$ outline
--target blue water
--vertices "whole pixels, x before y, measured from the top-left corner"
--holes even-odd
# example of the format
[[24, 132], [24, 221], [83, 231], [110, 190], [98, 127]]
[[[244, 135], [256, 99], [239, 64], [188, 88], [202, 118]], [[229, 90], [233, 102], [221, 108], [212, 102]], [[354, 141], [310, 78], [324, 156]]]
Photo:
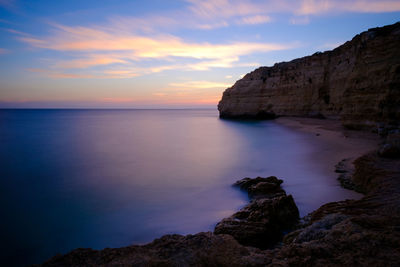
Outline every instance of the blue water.
[[285, 180], [285, 190], [293, 194], [303, 216], [325, 202], [347, 197], [347, 192], [340, 188], [335, 180], [324, 178], [326, 173], [310, 159], [315, 151], [307, 136], [271, 122], [243, 122], [219, 120], [217, 110], [0, 110], [0, 201], [1, 205], [0, 236], [0, 262], [10, 265], [23, 265], [42, 262], [58, 253], [65, 253], [77, 247], [91, 247], [97, 249], [149, 242], [155, 238], [168, 233], [186, 234], [212, 230], [219, 220], [231, 214], [247, 203], [247, 195], [230, 186], [236, 180], [246, 177], [277, 175]]

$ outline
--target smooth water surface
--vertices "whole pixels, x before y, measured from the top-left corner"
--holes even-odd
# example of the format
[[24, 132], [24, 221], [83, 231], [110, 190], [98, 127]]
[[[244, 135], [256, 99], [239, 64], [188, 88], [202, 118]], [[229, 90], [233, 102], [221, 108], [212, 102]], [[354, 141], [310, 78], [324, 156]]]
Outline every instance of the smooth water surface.
[[219, 220], [233, 213], [247, 203], [247, 196], [230, 185], [240, 178], [275, 175], [284, 179], [284, 188], [294, 196], [303, 216], [325, 202], [351, 197], [351, 192], [341, 189], [335, 180], [327, 179], [326, 172], [310, 159], [315, 151], [308, 137], [272, 122], [243, 122], [219, 120], [217, 110], [0, 110], [0, 193], [1, 209], [0, 232], [1, 242], [0, 262], [16, 265], [39, 263], [58, 253], [65, 253], [77, 247], [91, 247], [97, 249], [148, 242], [155, 238], [168, 233], [186, 234], [212, 230]]

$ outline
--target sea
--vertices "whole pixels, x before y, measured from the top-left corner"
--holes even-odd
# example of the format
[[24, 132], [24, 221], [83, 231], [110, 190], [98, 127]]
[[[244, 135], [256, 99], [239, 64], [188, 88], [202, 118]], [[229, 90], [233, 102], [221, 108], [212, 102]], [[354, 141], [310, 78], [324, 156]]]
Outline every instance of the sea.
[[353, 193], [342, 188], [314, 159], [318, 157], [317, 149], [310, 136], [272, 121], [236, 121], [219, 119], [217, 109], [144, 110], [132, 109], [119, 110], [115, 109], [29, 109], [10, 110], [0, 110], [0, 262], [6, 266], [24, 266], [41, 262], [60, 253], [66, 253], [76, 248], [88, 248], [99, 249], [147, 243], [165, 234], [193, 234], [205, 231], [212, 231], [217, 222], [233, 213], [248, 203], [248, 195], [232, 185], [235, 181], [246, 177], [269, 176], [274, 175], [284, 180], [283, 187], [288, 194], [292, 194], [303, 216], [327, 202], [351, 198]]

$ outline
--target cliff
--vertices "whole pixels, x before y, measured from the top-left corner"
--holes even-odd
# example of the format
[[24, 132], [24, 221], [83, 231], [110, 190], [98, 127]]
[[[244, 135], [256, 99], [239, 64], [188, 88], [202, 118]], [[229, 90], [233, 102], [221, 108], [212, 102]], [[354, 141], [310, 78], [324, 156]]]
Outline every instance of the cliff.
[[278, 63], [271, 67], [261, 67], [246, 75], [231, 87], [226, 89], [218, 106], [221, 118], [273, 118], [277, 116], [295, 116], [340, 118], [346, 127], [355, 128], [397, 127], [400, 120], [400, 22], [392, 25], [372, 29], [357, 35], [351, 40], [333, 50], [322, 53], [318, 52], [313, 55], [286, 62]]

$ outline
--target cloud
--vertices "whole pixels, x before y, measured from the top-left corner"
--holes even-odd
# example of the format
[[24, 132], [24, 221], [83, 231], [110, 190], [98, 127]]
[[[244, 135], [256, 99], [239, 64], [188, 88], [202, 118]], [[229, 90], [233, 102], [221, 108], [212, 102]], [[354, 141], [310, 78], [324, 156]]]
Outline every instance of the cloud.
[[265, 11], [266, 11], [265, 4], [261, 4], [256, 1], [243, 0], [185, 0], [190, 4], [188, 8], [192, 16], [188, 19], [195, 22], [196, 28], [207, 29], [207, 30], [216, 28], [225, 27], [236, 24], [237, 25], [254, 25], [267, 23], [272, 21]]
[[238, 25], [250, 25], [263, 24], [271, 21], [271, 19], [269, 16], [261, 15], [256, 15], [254, 16], [250, 16], [241, 18], [236, 21]]
[[230, 25], [225, 21], [220, 21], [222, 22], [217, 22], [210, 24], [206, 24], [200, 23], [196, 25], [195, 24], [195, 28], [206, 30], [216, 29], [217, 28], [227, 27]]
[[35, 68], [29, 68], [28, 71], [36, 73], [40, 73], [48, 77], [53, 78], [59, 79], [60, 78], [64, 79], [67, 78], [74, 78], [74, 79], [78, 78], [80, 79], [85, 78], [83, 79], [90, 78], [95, 78], [95, 76], [87, 74], [78, 74], [59, 72], [45, 69]]
[[[260, 64], [253, 62], [241, 62], [241, 57], [257, 53], [265, 53], [273, 51], [295, 48], [297, 44], [289, 44], [250, 42], [211, 43], [205, 42], [188, 42], [176, 36], [166, 34], [149, 36], [134, 33], [122, 32], [116, 29], [103, 27], [75, 27], [53, 24], [54, 28], [47, 36], [39, 37], [31, 36], [21, 32], [13, 31], [19, 40], [39, 49], [52, 50], [57, 51], [68, 58], [54, 62], [50, 65], [52, 70], [47, 72], [40, 71], [52, 77], [72, 77], [83, 78], [81, 74], [75, 75], [62, 72], [55, 72], [54, 69], [88, 69], [94, 67], [113, 65], [113, 69], [105, 70], [100, 74], [91, 74], [87, 77], [127, 78], [174, 69], [203, 71], [213, 68], [229, 68], [241, 66], [256, 66]], [[256, 19], [251, 22], [254, 23], [262, 18]], [[121, 70], [120, 65], [126, 66]], [[114, 68], [118, 65], [118, 69]]]
[[3, 54], [8, 54], [10, 51], [8, 49], [0, 48], [0, 55]]
[[331, 50], [335, 48], [336, 48], [344, 43], [345, 42], [333, 42], [329, 43], [326, 43], [320, 46], [319, 48], [323, 50]]
[[[189, 9], [192, 13], [198, 17], [210, 20], [235, 18], [236, 23], [245, 22], [247, 18], [251, 22], [260, 22], [258, 23], [246, 23], [249, 24], [256, 24], [269, 22], [270, 15], [275, 14], [286, 13], [296, 15], [313, 15], [349, 13], [378, 13], [400, 11], [400, 1], [396, 0], [304, 0], [300, 1], [294, 0], [282, 0], [278, 1], [268, 0], [264, 1], [256, 0], [185, 0], [190, 4]], [[306, 24], [310, 18], [293, 18], [289, 21], [293, 24]]]
[[163, 97], [167, 95], [168, 94], [164, 93], [156, 92], [158, 93], [154, 93], [151, 95], [159, 97]]
[[55, 64], [54, 67], [59, 68], [71, 69], [86, 68], [94, 66], [103, 65], [107, 65], [117, 63], [125, 64], [128, 63], [127, 61], [119, 58], [105, 55], [95, 55], [82, 59], [77, 59], [65, 61], [60, 61]]
[[300, 7], [296, 13], [303, 15], [314, 15], [325, 14], [329, 12], [344, 13], [348, 12], [361, 13], [376, 13], [389, 12], [400, 11], [400, 1], [396, 0], [383, 1], [377, 0], [357, 0], [353, 1], [341, 0], [303, 0]]
[[293, 25], [306, 25], [310, 23], [310, 18], [307, 16], [303, 16], [301, 17], [294, 17], [290, 19], [290, 23]]
[[66, 72], [61, 71], [57, 71], [49, 69], [33, 68], [28, 68], [27, 71], [41, 74], [47, 77], [57, 79], [111, 79], [130, 78], [139, 76], [144, 74], [138, 72], [134, 70], [104, 70], [96, 72], [91, 72], [86, 74]]
[[245, 55], [256, 52], [266, 52], [278, 50], [288, 49], [291, 45], [282, 44], [241, 42], [222, 44], [213, 44], [205, 42], [199, 43], [191, 43], [183, 41], [181, 38], [171, 35], [160, 35], [152, 37], [142, 36], [134, 34], [126, 34], [114, 33], [114, 31], [107, 31], [86, 27], [72, 27], [57, 25], [57, 31], [52, 35], [43, 38], [23, 37], [19, 37], [20, 40], [29, 44], [34, 47], [62, 51], [80, 51], [84, 52], [101, 51], [130, 51], [135, 58], [141, 58], [189, 57], [187, 58], [205, 59], [222, 58]]
[[0, 7], [9, 8], [14, 8], [15, 6], [15, 0], [0, 0]]
[[122, 97], [105, 97], [98, 100], [101, 102], [105, 102], [116, 103], [126, 103], [133, 102], [136, 100], [132, 98]]
[[[41, 67], [41, 71], [36, 71], [52, 77], [69, 78], [128, 78], [170, 70], [203, 71], [215, 68], [252, 67], [261, 65], [257, 62], [244, 62], [243, 58], [252, 54], [291, 49], [299, 46], [295, 43], [229, 42], [216, 43], [189, 41], [172, 34], [166, 34], [171, 27], [209, 30], [232, 25], [245, 25], [249, 26], [272, 22], [274, 14], [288, 13], [293, 15], [290, 20], [290, 24], [309, 24], [312, 16], [348, 12], [381, 12], [400, 11], [400, 1], [386, 0], [382, 1], [372, 0], [357, 0], [353, 1], [335, 0], [305, 0], [301, 1], [287, 0], [278, 1], [264, 0], [186, 0], [187, 5], [184, 9], [157, 14], [145, 15], [138, 17], [111, 17], [104, 25], [72, 26], [50, 23], [51, 28], [47, 35], [35, 36], [12, 29], [6, 30], [16, 35], [19, 40], [35, 48], [40, 49], [58, 51], [59, 55], [49, 63], [48, 69]], [[0, 54], [6, 52], [0, 49]], [[96, 66], [96, 73], [92, 70]]]
[[251, 14], [258, 14], [260, 11], [257, 4], [251, 1], [245, 0], [186, 0], [190, 5], [189, 10], [194, 14], [199, 17], [208, 18], [217, 18], [215, 17], [223, 18], [227, 18], [237, 16], [245, 16]]
[[226, 88], [231, 86], [233, 84], [217, 82], [203, 81], [190, 81], [188, 82], [174, 83], [170, 83], [169, 86], [183, 88], [195, 88], [200, 89], [219, 88]]
[[222, 68], [243, 67], [252, 67], [261, 65], [258, 63], [244, 63], [242, 62], [238, 63], [239, 61], [239, 57], [227, 57], [225, 58], [220, 58], [213, 60], [206, 60], [201, 62], [185, 65], [186, 68], [193, 70], [198, 70], [202, 71], [211, 69], [212, 68]]
[[112, 79], [119, 78], [131, 78], [143, 75], [140, 71], [133, 69], [129, 70], [105, 70], [104, 69], [102, 78], [114, 78]]

